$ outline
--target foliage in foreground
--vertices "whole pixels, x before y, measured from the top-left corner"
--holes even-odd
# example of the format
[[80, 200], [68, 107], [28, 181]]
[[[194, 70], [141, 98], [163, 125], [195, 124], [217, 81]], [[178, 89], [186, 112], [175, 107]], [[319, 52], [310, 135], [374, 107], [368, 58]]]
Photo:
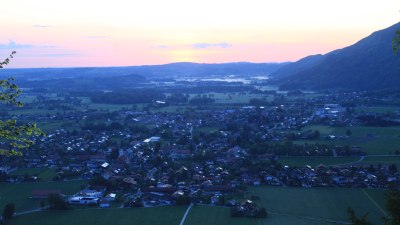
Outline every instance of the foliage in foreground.
[[[36, 135], [45, 135], [34, 123], [29, 123], [25, 125], [19, 125], [16, 120], [11, 120], [1, 121], [0, 119], [0, 141], [6, 143], [2, 146], [0, 146], [0, 155], [12, 156], [13, 155], [22, 155], [21, 150], [26, 148], [33, 144], [33, 141], [29, 137]], [[21, 91], [15, 83], [13, 78], [7, 78], [5, 79], [0, 79], [0, 102], [5, 104], [9, 104], [13, 105], [20, 108], [23, 104], [16, 99], [21, 93]], [[3, 69], [10, 61], [14, 57], [15, 51], [13, 51], [8, 58], [7, 58], [2, 62], [0, 62], [0, 69]]]
[[347, 213], [348, 211], [349, 219], [350, 220], [352, 225], [373, 225], [372, 223], [367, 221], [368, 213], [365, 214], [359, 218], [356, 216], [355, 212], [352, 208], [348, 208]]
[[392, 46], [395, 53], [397, 56], [399, 49], [400, 51], [400, 30], [398, 30], [397, 29], [396, 34], [392, 41]]
[[389, 189], [387, 193], [387, 200], [385, 206], [388, 212], [388, 214], [383, 218], [385, 223], [389, 225], [400, 225], [400, 191], [395, 189]]
[[10, 220], [14, 216], [15, 210], [15, 205], [12, 203], [8, 203], [4, 208], [2, 215], [2, 217], [6, 222]]
[[[385, 224], [390, 225], [400, 225], [400, 191], [396, 189], [392, 188], [388, 190], [386, 195], [387, 199], [385, 206], [387, 211], [387, 215], [386, 215], [382, 218]], [[359, 218], [356, 216], [355, 212], [352, 208], [348, 208], [349, 221], [350, 220], [352, 225], [373, 225], [371, 222], [367, 221], [368, 212]]]
[[63, 210], [68, 209], [68, 205], [67, 204], [61, 195], [57, 194], [49, 194], [48, 198], [48, 202], [50, 209]]

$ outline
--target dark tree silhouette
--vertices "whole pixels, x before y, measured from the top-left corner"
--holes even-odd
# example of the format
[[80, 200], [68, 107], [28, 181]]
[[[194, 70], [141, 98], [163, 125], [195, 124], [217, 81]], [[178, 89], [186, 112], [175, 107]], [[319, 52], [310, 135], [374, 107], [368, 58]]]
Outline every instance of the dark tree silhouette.
[[5, 205], [2, 215], [2, 216], [5, 221], [9, 221], [14, 215], [15, 211], [15, 207], [14, 203], [7, 203], [9, 204]]
[[400, 30], [397, 30], [395, 36], [392, 41], [392, 46], [395, 53], [397, 56], [399, 49], [400, 51]]
[[349, 220], [350, 220], [352, 225], [374, 225], [371, 222], [367, 221], [367, 219], [368, 213], [365, 214], [360, 218], [357, 217], [354, 210], [352, 208], [348, 208], [348, 212]]
[[394, 188], [392, 188], [387, 191], [386, 197], [387, 195], [387, 200], [385, 206], [388, 212], [388, 214], [383, 218], [385, 223], [389, 225], [400, 225], [400, 191]]

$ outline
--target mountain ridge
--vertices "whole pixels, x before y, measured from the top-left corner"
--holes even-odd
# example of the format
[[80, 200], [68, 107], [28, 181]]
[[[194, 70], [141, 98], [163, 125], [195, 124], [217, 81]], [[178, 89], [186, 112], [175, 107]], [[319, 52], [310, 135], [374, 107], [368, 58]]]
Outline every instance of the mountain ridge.
[[279, 85], [282, 90], [299, 89], [344, 89], [363, 90], [393, 88], [400, 87], [400, 57], [393, 54], [391, 42], [396, 30], [400, 29], [400, 22], [385, 29], [373, 32], [372, 34], [347, 47], [335, 50], [324, 55], [316, 55], [303, 58], [298, 61], [284, 66], [270, 75], [274, 78], [274, 83]]
[[86, 77], [105, 76], [117, 76], [135, 74], [145, 76], [162, 76], [166, 77], [189, 76], [222, 75], [251, 75], [270, 74], [287, 63], [257, 63], [243, 62], [221, 63], [210, 64], [206, 63], [176, 62], [178, 63], [173, 63], [158, 65], [127, 66], [125, 67], [81, 67], [59, 68], [37, 68], [5, 69], [0, 72], [0, 76], [26, 77], [29, 76], [37, 79], [67, 77], [77, 77], [82, 76]]

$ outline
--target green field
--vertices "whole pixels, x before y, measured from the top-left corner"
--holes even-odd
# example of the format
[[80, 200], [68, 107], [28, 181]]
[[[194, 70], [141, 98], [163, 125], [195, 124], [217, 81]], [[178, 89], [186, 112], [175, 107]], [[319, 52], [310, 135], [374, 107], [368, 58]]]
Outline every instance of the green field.
[[25, 108], [23, 107], [21, 108], [20, 108], [10, 111], [10, 114], [14, 115], [18, 114], [25, 115], [43, 115], [41, 116], [50, 115], [55, 115], [58, 113], [63, 113], [63, 111], [58, 109], [51, 110], [49, 109], [30, 108]]
[[185, 225], [201, 225], [205, 224], [210, 225], [226, 225], [230, 224], [232, 225], [259, 224], [264, 220], [260, 219], [236, 218], [230, 217], [230, 209], [225, 207], [201, 206], [194, 206], [191, 210], [186, 219]]
[[[260, 186], [261, 187], [249, 187], [249, 192], [247, 198], [253, 195], [261, 197], [257, 202], [265, 207], [270, 215], [265, 219], [243, 218], [234, 218], [230, 217], [230, 209], [225, 207], [205, 206], [194, 206], [189, 213], [184, 224], [187, 225], [200, 225], [204, 224], [211, 225], [259, 225], [257, 224], [274, 225], [282, 224], [289, 225], [326, 225], [331, 224], [335, 221], [339, 224], [344, 224], [348, 223], [347, 212], [347, 207], [352, 207], [356, 212], [359, 215], [369, 212], [369, 220], [375, 224], [382, 224], [381, 218], [384, 214], [384, 191], [380, 190], [351, 189], [335, 188], [313, 188], [313, 189]], [[11, 224], [15, 225], [24, 224], [34, 224], [47, 225], [58, 224], [79, 225], [90, 224], [103, 225], [113, 224], [117, 225], [140, 224], [153, 224], [178, 225], [183, 217], [186, 207], [168, 206], [164, 207], [125, 209], [115, 208], [109, 209], [81, 208], [65, 211], [57, 211], [37, 212], [15, 217]]]
[[26, 168], [24, 169], [18, 169], [10, 174], [13, 175], [23, 175], [28, 174], [26, 175], [36, 176], [42, 181], [51, 181], [56, 174], [56, 172], [54, 169], [42, 168]]
[[243, 104], [248, 104], [251, 98], [252, 99], [253, 98], [267, 100], [265, 101], [269, 101], [273, 100], [273, 97], [262, 94], [239, 93], [238, 93], [216, 93], [215, 95], [214, 93], [215, 103], [228, 104], [236, 103]]
[[152, 107], [151, 111], [154, 112], [160, 112], [171, 113], [184, 112], [189, 109], [189, 105], [182, 105], [178, 106], [164, 106], [159, 108], [153, 109]]
[[153, 208], [113, 209], [90, 209], [42, 212], [33, 213], [15, 217], [11, 222], [10, 225], [23, 225], [27, 224], [34, 225], [88, 225], [92, 224], [101, 225], [128, 225], [132, 224], [139, 225], [179, 225], [180, 222], [185, 212], [186, 207], [155, 207]]
[[131, 104], [104, 104], [94, 103], [90, 103], [88, 106], [89, 109], [105, 110], [108, 111], [118, 111], [124, 108], [128, 109], [132, 108], [133, 105]]
[[25, 104], [28, 103], [32, 103], [35, 99], [36, 101], [36, 96], [29, 95], [22, 93], [18, 98], [19, 101]]
[[[260, 196], [261, 200], [260, 203], [266, 208], [268, 212], [275, 213], [276, 216], [281, 215], [293, 219], [292, 223], [288, 221], [284, 224], [297, 224], [298, 217], [304, 218], [308, 218], [312, 221], [321, 220], [347, 221], [347, 208], [351, 207], [359, 214], [370, 213], [368, 219], [377, 224], [382, 224], [381, 218], [384, 214], [384, 192], [377, 190], [351, 189], [335, 188], [314, 188], [310, 189], [298, 188], [265, 187], [251, 187], [250, 191], [252, 195]], [[264, 224], [269, 224], [268, 219], [266, 219]], [[321, 222], [320, 224], [326, 224]]]
[[291, 101], [297, 101], [306, 99], [310, 99], [317, 98], [323, 96], [324, 96], [324, 94], [318, 93], [305, 93], [302, 95], [298, 95], [290, 96], [292, 95], [286, 96], [286, 100], [287, 99]]
[[53, 131], [60, 129], [71, 130], [80, 128], [80, 124], [73, 121], [67, 121], [53, 120], [49, 120], [51, 121], [43, 122], [37, 122], [37, 127], [39, 127], [43, 132], [47, 134]]
[[218, 127], [200, 127], [198, 128], [197, 129], [196, 127], [195, 132], [202, 132], [207, 134], [212, 133], [213, 133], [219, 130]]
[[39, 207], [40, 200], [30, 198], [33, 190], [47, 189], [60, 190], [64, 194], [73, 194], [80, 190], [81, 185], [86, 185], [87, 181], [65, 181], [63, 182], [36, 182], [14, 183], [0, 183], [0, 209], [2, 209], [7, 203], [11, 202], [16, 205], [16, 211], [18, 212], [35, 209]]
[[[373, 154], [377, 155], [384, 154], [391, 154], [398, 150], [400, 152], [400, 126], [388, 127], [367, 127], [363, 126], [355, 127], [341, 127], [319, 126], [308, 126], [302, 129], [303, 131], [312, 130], [318, 130], [321, 135], [321, 139], [316, 141], [315, 140], [305, 141], [297, 141], [294, 143], [316, 143], [338, 145], [355, 145], [360, 146], [369, 154]], [[322, 139], [328, 135], [345, 136], [347, 130], [351, 130], [351, 136], [346, 139], [328, 140]]]
[[365, 157], [363, 161], [357, 164], [362, 165], [369, 165], [371, 164], [376, 165], [380, 164], [383, 165], [392, 164], [396, 164], [399, 169], [400, 167], [400, 155], [398, 156], [369, 156]]
[[360, 157], [311, 157], [313, 156], [307, 157], [303, 157], [285, 156], [282, 156], [278, 157], [278, 162], [279, 162], [283, 165], [293, 166], [297, 166], [299, 167], [307, 165], [314, 167], [319, 165], [322, 164], [326, 166], [342, 164], [354, 162], [360, 159]]
[[[273, 100], [273, 96], [269, 95], [243, 92], [236, 92], [224, 93], [210, 92], [208, 93], [200, 94], [200, 96], [204, 96], [205, 95], [206, 97], [213, 98], [217, 104], [248, 104], [250, 100], [250, 99], [254, 98], [261, 99], [268, 101], [269, 101]], [[199, 95], [197, 94], [190, 94], [188, 97], [193, 98]]]
[[230, 217], [230, 209], [225, 207], [199, 206], [194, 206], [191, 210], [185, 222], [185, 225], [204, 225], [202, 224], [212, 225], [274, 225], [327, 225], [332, 223], [324, 223], [319, 220], [315, 220], [303, 218], [300, 218], [296, 216], [284, 215], [277, 213], [269, 213], [268, 218], [264, 219], [248, 218], [234, 218]]
[[[86, 209], [65, 211], [43, 212], [38, 212], [15, 217], [9, 225], [20, 225], [24, 224], [41, 225], [84, 225], [88, 224], [105, 225], [111, 224], [116, 225], [127, 225], [131, 224], [150, 225], [179, 225], [185, 211], [186, 207], [156, 207], [152, 208], [118, 209]], [[325, 225], [333, 223], [326, 223], [318, 219], [302, 218], [294, 216], [271, 213], [267, 219], [239, 218], [234, 218], [230, 217], [230, 212], [229, 208], [208, 206], [194, 206], [189, 213], [184, 225], [258, 225], [262, 224], [269, 225], [277, 225], [281, 224], [290, 225]]]
[[[80, 97], [78, 98], [82, 100], [81, 104], [82, 103], [84, 107], [77, 107], [75, 108], [81, 110], [86, 108], [88, 109], [92, 109], [110, 111], [118, 111], [124, 108], [131, 109], [134, 104], [109, 104], [93, 103], [90, 99], [89, 97]], [[140, 104], [135, 104], [137, 105], [142, 105]]]
[[400, 110], [400, 107], [390, 106], [377, 106], [363, 107], [359, 106], [361, 107], [356, 107], [356, 112], [376, 113], [393, 113], [399, 110]]

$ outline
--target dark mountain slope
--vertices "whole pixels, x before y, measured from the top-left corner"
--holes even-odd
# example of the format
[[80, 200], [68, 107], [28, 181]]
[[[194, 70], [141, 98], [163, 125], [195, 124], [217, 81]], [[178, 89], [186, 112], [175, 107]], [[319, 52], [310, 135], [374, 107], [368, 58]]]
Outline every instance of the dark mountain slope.
[[345, 48], [333, 51], [325, 55], [310, 56], [302, 59], [292, 64], [286, 65], [272, 74], [275, 79], [282, 89], [340, 89], [363, 90], [393, 88], [400, 88], [400, 56], [395, 57], [392, 49], [391, 42], [396, 30], [400, 29], [400, 22], [386, 29], [375, 32], [369, 36], [361, 40], [355, 44]]

